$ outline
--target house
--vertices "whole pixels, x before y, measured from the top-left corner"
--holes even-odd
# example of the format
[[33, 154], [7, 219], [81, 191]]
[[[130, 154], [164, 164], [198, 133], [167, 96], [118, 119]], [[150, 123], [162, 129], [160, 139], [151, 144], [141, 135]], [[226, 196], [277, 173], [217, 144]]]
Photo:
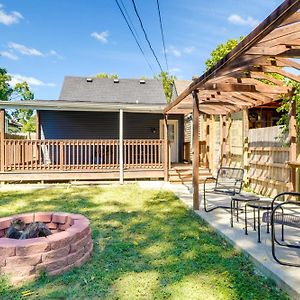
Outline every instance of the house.
[[[117, 79], [76, 77], [66, 76], [61, 91], [59, 100], [37, 100], [29, 102], [24, 101], [12, 104], [14, 108], [22, 108], [35, 109], [37, 113], [37, 140], [32, 142], [26, 141], [22, 144], [13, 140], [5, 140], [5, 159], [1, 165], [0, 180], [22, 180], [40, 178], [37, 180], [106, 179], [129, 178], [133, 179], [142, 178], [164, 178], [164, 172], [163, 163], [165, 154], [163, 153], [164, 119], [163, 113], [166, 103], [162, 82], [156, 79], [139, 80], [135, 79]], [[184, 135], [183, 131], [184, 115], [174, 114], [168, 117], [169, 158], [170, 163], [178, 163], [183, 161], [183, 147]]]

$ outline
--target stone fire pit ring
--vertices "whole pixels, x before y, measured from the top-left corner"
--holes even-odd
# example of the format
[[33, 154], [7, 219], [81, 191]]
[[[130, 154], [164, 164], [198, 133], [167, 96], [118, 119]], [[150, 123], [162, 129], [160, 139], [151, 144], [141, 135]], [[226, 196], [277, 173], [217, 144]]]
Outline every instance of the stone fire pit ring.
[[[39, 212], [35, 213], [30, 213], [11, 216], [10, 217], [0, 218], [0, 271], [2, 275], [7, 275], [13, 284], [29, 280], [38, 277], [41, 272], [45, 272], [51, 276], [61, 274], [75, 267], [81, 266], [88, 260], [91, 255], [93, 247], [93, 243], [91, 237], [90, 222], [84, 215], [59, 212]], [[23, 240], [10, 239], [5, 237], [6, 230], [14, 219], [19, 219], [27, 224], [34, 222], [42, 222], [46, 224], [53, 234], [46, 237], [42, 237]]]

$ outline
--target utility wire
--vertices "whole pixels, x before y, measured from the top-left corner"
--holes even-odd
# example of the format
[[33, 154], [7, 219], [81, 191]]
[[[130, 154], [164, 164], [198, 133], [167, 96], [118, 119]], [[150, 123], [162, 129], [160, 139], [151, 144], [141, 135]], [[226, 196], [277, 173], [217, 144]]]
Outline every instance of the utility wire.
[[143, 23], [139, 14], [137, 10], [136, 3], [135, 5], [135, 0], [132, 0], [132, 5], [133, 3], [134, 10], [139, 21], [143, 32], [146, 40], [152, 53], [155, 58], [156, 62], [157, 62], [159, 67], [161, 71], [162, 73], [163, 71], [162, 67], [151, 44], [149, 40], [148, 36], [145, 29], [143, 25]]
[[154, 76], [155, 74], [155, 73], [150, 63], [145, 54], [145, 53], [140, 44], [137, 37], [136, 36], [127, 19], [118, 1], [119, 0], [115, 0], [116, 3], [126, 23], [130, 31], [134, 38], [134, 39], [138, 46], [149, 67], [153, 74]]
[[123, 0], [119, 0], [123, 9], [124, 12], [127, 17], [128, 20], [138, 40], [141, 45], [143, 44], [136, 29], [134, 24], [131, 18], [129, 13], [128, 12], [124, 3]]
[[159, 2], [159, 0], [157, 0], [157, 6], [159, 18], [160, 25], [160, 29], [161, 33], [162, 41], [164, 52], [165, 59], [167, 70], [169, 73], [169, 69], [167, 55], [165, 41], [165, 37], [163, 27], [161, 13]]

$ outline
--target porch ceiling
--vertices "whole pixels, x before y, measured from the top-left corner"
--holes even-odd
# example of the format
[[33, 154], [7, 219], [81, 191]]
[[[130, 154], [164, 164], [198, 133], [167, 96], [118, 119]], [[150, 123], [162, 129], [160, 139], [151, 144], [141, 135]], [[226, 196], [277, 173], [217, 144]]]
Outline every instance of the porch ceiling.
[[111, 112], [116, 112], [123, 108], [123, 112], [158, 113], [163, 113], [165, 106], [163, 105], [147, 105], [141, 104], [107, 103], [85, 102], [75, 102], [59, 100], [33, 100], [29, 101], [0, 101], [0, 109], [13, 109], [20, 108], [27, 109], [44, 110], [67, 111], [88, 111]]
[[164, 113], [181, 113], [185, 114], [191, 112], [193, 99], [192, 92], [196, 92], [199, 100], [199, 110], [208, 114], [225, 114], [239, 111], [243, 109], [263, 105], [275, 101], [292, 92], [292, 88], [286, 85], [284, 81], [274, 78], [271, 74], [277, 74], [289, 79], [300, 82], [300, 78], [299, 74], [300, 66], [296, 59], [300, 58], [300, 0], [286, 0], [236, 47], [223, 59], [200, 77], [196, 79], [170, 104], [165, 108]]

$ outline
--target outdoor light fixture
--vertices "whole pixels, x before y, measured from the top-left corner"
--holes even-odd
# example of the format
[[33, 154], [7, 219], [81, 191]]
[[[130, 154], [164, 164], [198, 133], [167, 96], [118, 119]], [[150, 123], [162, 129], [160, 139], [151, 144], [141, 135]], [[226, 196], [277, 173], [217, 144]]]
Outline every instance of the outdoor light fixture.
[[151, 131], [154, 135], [157, 131], [156, 128], [152, 127], [151, 130]]

